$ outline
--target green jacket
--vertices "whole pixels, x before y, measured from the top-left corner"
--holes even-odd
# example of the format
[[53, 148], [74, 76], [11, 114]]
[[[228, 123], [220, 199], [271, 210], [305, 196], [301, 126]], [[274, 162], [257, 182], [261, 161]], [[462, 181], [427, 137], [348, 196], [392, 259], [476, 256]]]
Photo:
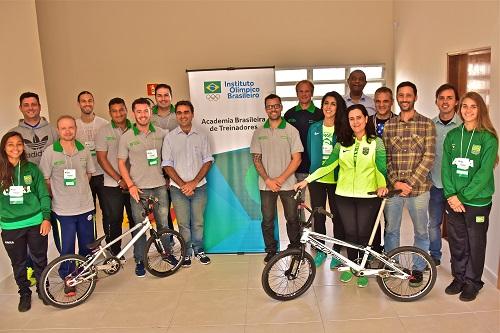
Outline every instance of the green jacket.
[[318, 169], [312, 174], [306, 178], [307, 183], [313, 181], [332, 171], [338, 164], [340, 169], [337, 183], [336, 194], [347, 197], [366, 198], [373, 197], [376, 195], [368, 195], [367, 192], [374, 191], [381, 187], [387, 187], [386, 177], [387, 173], [386, 164], [386, 155], [383, 143], [381, 139], [377, 138], [368, 142], [364, 136], [361, 141], [356, 140], [352, 146], [348, 147], [341, 146], [339, 142], [336, 144], [332, 153], [326, 162], [324, 166]]
[[[467, 131], [463, 125], [451, 130], [446, 136], [443, 147], [443, 155], [441, 173], [443, 183], [444, 193], [446, 198], [456, 195], [462, 203], [472, 206], [488, 206], [492, 201], [492, 196], [495, 189], [493, 172], [498, 151], [498, 140], [490, 133], [486, 131]], [[469, 165], [467, 172], [457, 172], [456, 158], [467, 158], [472, 161]]]
[[10, 204], [9, 187], [5, 188], [0, 184], [0, 189], [2, 192], [0, 196], [0, 228], [7, 230], [18, 229], [35, 225], [40, 224], [42, 219], [50, 220], [51, 208], [51, 201], [43, 175], [39, 169], [34, 163], [28, 162], [22, 162], [20, 169], [20, 177], [19, 174], [19, 166], [14, 167], [14, 175], [13, 180], [16, 185], [23, 185], [23, 204]]

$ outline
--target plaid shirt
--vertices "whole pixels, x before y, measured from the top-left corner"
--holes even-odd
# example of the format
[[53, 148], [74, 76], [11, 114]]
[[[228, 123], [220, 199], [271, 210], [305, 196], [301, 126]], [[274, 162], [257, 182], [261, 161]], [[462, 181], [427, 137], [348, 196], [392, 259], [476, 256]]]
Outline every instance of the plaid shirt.
[[432, 185], [429, 172], [432, 168], [434, 162], [435, 156], [436, 132], [434, 123], [428, 118], [420, 114], [415, 111], [414, 116], [407, 122], [402, 121], [400, 115], [392, 118], [385, 124], [383, 135], [383, 140], [387, 154], [387, 171], [389, 182], [392, 186], [398, 181], [406, 183], [412, 187], [412, 191], [409, 196], [417, 196], [429, 190]]

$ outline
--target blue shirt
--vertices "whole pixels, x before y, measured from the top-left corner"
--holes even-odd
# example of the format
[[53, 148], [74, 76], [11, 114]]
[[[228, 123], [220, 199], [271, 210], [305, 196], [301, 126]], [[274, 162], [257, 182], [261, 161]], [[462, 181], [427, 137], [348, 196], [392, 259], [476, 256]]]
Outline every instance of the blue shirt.
[[[193, 126], [187, 135], [179, 126], [164, 136], [162, 151], [162, 166], [166, 166], [173, 167], [180, 178], [186, 182], [194, 179], [204, 164], [211, 161], [214, 161], [208, 140], [208, 136]], [[206, 184], [206, 178], [204, 178], [198, 183], [197, 188]], [[172, 181], [173, 186], [180, 188], [180, 185]]]
[[363, 93], [361, 96], [359, 103], [354, 103], [349, 93], [343, 96], [343, 97], [346, 103], [347, 108], [348, 107], [355, 104], [360, 104], [364, 105], [368, 112], [368, 116], [373, 115], [376, 113], [374, 101], [372, 98], [368, 96]]
[[446, 136], [448, 132], [454, 128], [459, 126], [462, 122], [458, 114], [455, 114], [452, 120], [446, 125], [442, 122], [438, 116], [432, 119], [435, 125], [436, 131], [436, 140], [435, 159], [433, 167], [430, 172], [432, 182], [435, 187], [439, 188], [443, 188], [441, 176], [441, 171], [443, 152], [443, 144]]

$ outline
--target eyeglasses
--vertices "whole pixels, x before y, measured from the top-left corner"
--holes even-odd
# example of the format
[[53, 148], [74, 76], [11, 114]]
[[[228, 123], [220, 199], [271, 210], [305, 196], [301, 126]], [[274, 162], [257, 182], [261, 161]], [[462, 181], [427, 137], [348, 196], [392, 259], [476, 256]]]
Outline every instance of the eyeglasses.
[[282, 105], [280, 104], [275, 104], [273, 105], [266, 105], [266, 110], [278, 110], [280, 109]]

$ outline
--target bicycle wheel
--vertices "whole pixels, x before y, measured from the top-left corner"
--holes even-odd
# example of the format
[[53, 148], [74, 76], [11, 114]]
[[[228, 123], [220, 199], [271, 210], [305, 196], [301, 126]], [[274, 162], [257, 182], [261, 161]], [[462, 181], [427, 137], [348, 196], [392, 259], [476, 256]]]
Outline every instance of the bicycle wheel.
[[181, 266], [186, 251], [186, 247], [184, 239], [177, 231], [169, 229], [163, 229], [157, 232], [158, 239], [152, 236], [147, 241], [144, 254], [145, 267], [150, 274], [159, 277], [165, 277], [170, 275], [177, 271]]
[[316, 269], [313, 258], [309, 253], [305, 252], [303, 256], [301, 249], [288, 249], [276, 255], [268, 262], [263, 271], [262, 276], [262, 285], [267, 295], [277, 300], [284, 301], [295, 299], [308, 290], [312, 283], [315, 277]]
[[[70, 308], [78, 305], [82, 303], [91, 295], [95, 288], [96, 282], [96, 271], [93, 265], [85, 271], [84, 266], [87, 258], [74, 254], [68, 254], [57, 258], [49, 263], [41, 274], [40, 289], [42, 298], [48, 303], [59, 308]], [[69, 283], [75, 283], [71, 287]]]
[[[383, 263], [378, 267], [387, 270], [387, 274], [383, 276], [377, 276], [378, 285], [387, 296], [398, 301], [407, 302], [418, 300], [428, 294], [432, 289], [435, 283], [437, 275], [437, 271], [434, 263], [430, 256], [424, 251], [416, 247], [410, 246], [405, 246], [394, 249], [386, 255], [390, 260], [396, 266], [410, 275], [410, 279], [403, 279], [396, 277], [397, 273], [389, 266]], [[414, 278], [418, 275], [417, 279]]]

